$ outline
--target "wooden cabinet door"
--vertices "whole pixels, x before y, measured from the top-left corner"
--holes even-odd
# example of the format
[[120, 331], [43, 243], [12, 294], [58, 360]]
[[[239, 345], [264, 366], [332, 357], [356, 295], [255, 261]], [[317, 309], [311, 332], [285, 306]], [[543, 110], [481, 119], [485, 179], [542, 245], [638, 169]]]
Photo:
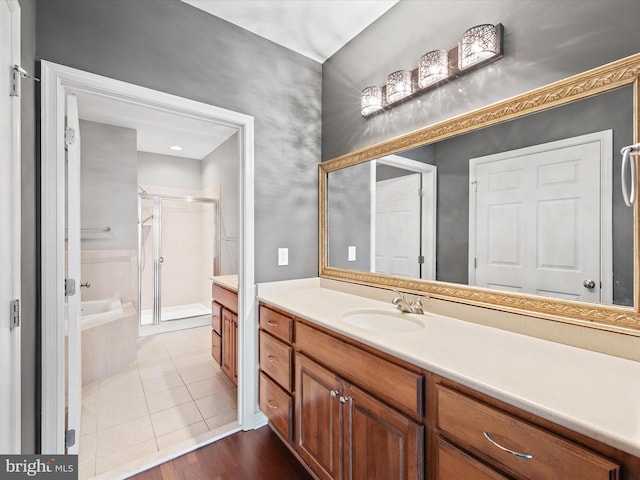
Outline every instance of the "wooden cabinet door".
[[340, 399], [342, 407], [344, 446], [344, 478], [352, 480], [419, 480], [424, 478], [424, 427], [356, 387], [345, 383], [343, 394]]
[[232, 342], [233, 346], [232, 371], [232, 381], [236, 386], [238, 382], [238, 323], [236, 315], [232, 315]]
[[338, 378], [332, 373], [305, 357], [298, 354], [296, 358], [296, 406], [295, 433], [297, 450], [301, 456], [321, 479], [339, 479], [340, 463], [340, 437], [339, 433], [340, 425], [339, 391], [341, 384]]
[[226, 376], [233, 381], [234, 377], [236, 351], [234, 338], [235, 338], [233, 315], [230, 311], [223, 309], [222, 312], [222, 362], [221, 367]]

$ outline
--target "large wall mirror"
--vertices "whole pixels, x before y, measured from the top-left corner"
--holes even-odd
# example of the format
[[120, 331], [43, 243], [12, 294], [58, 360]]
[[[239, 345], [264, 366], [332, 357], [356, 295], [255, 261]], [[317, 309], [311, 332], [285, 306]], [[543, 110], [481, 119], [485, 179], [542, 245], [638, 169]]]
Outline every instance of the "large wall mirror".
[[640, 336], [638, 285], [638, 207], [628, 208], [622, 197], [621, 148], [639, 141], [638, 112], [640, 58], [638, 54], [516, 97], [320, 164], [320, 276], [382, 287], [390, 287], [450, 300]]

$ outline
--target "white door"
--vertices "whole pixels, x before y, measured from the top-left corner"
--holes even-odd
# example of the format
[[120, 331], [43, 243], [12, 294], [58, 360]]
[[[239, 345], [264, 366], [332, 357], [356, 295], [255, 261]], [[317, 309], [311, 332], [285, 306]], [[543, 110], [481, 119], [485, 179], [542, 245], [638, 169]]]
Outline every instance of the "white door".
[[603, 246], [601, 215], [603, 197], [601, 189], [602, 167], [603, 142], [601, 138], [582, 137], [471, 160], [470, 177], [472, 183], [471, 214], [470, 237], [470, 284], [488, 288], [581, 301], [601, 302], [601, 282], [605, 280], [601, 270], [601, 260], [606, 261]]
[[20, 298], [20, 103], [20, 97], [10, 95], [10, 72], [12, 66], [20, 63], [19, 26], [20, 19], [18, 2], [10, 0], [0, 0], [0, 266], [0, 347], [0, 413], [2, 417], [2, 428], [0, 428], [0, 452], [4, 454], [20, 454], [20, 423], [21, 419], [20, 400], [21, 377], [20, 364], [20, 327], [12, 325], [11, 309], [15, 308], [19, 310], [18, 302]]
[[66, 225], [67, 235], [67, 271], [66, 278], [75, 281], [75, 293], [67, 295], [67, 318], [68, 332], [67, 355], [67, 431], [75, 433], [75, 442], [67, 446], [67, 454], [77, 454], [80, 434], [81, 402], [81, 345], [80, 326], [81, 296], [80, 291], [81, 273], [80, 252], [81, 248], [80, 231], [80, 140], [77, 98], [74, 94], [66, 94], [66, 129], [65, 142], [67, 146], [67, 181], [66, 185], [67, 203]]
[[376, 258], [374, 270], [378, 273], [383, 273], [414, 278], [420, 278], [420, 268], [419, 257], [421, 253], [421, 199], [420, 195], [421, 181], [421, 174], [415, 173], [409, 175], [376, 182], [375, 247]]

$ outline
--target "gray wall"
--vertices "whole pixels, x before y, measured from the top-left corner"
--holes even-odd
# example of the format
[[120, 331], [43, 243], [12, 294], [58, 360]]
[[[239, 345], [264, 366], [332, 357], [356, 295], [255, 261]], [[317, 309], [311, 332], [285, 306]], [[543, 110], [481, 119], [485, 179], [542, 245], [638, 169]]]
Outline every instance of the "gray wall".
[[[21, 101], [21, 154], [22, 158], [21, 205], [21, 336], [22, 350], [21, 355], [22, 383], [21, 392], [22, 398], [21, 445], [22, 453], [36, 453], [39, 449], [39, 434], [37, 421], [40, 402], [38, 396], [40, 391], [37, 387], [37, 352], [39, 329], [36, 322], [40, 299], [39, 294], [37, 258], [40, 244], [35, 227], [37, 221], [36, 206], [39, 196], [38, 167], [36, 151], [36, 115], [34, 82], [23, 79]], [[21, 64], [30, 74], [36, 71], [35, 59], [36, 45], [36, 9], [35, 0], [19, 0], [21, 11]]]
[[91, 228], [110, 227], [112, 231], [105, 233], [83, 232], [81, 248], [85, 250], [137, 250], [137, 135], [136, 130], [87, 121], [80, 121], [81, 149], [81, 228]]
[[[312, 276], [317, 275], [317, 164], [320, 160], [320, 123], [321, 65], [313, 61], [177, 0], [37, 0], [37, 58], [62, 64], [251, 115], [255, 118], [255, 277], [257, 282]], [[277, 247], [289, 247], [289, 267], [277, 267]]]
[[202, 178], [202, 160], [185, 158], [169, 155], [165, 155], [148, 152], [139, 151], [137, 154], [137, 166], [138, 184], [146, 188], [147, 185], [168, 187], [193, 190], [202, 190], [203, 179]]
[[[640, 41], [637, 19], [640, 15], [640, 3], [636, 0], [579, 1], [571, 0], [455, 0], [403, 0], [393, 7], [380, 19], [365, 30], [323, 65], [322, 128], [322, 157], [328, 159], [406, 133], [436, 122], [515, 95], [637, 52]], [[383, 85], [387, 74], [400, 69], [414, 69], [421, 54], [437, 48], [452, 48], [465, 30], [480, 23], [503, 23], [505, 30], [505, 57], [491, 65], [455, 80], [393, 109], [367, 119], [360, 115], [360, 91], [368, 85]]]
[[238, 245], [240, 210], [240, 197], [239, 193], [240, 177], [240, 147], [238, 134], [234, 134], [221, 145], [202, 160], [202, 173], [203, 187], [205, 191], [215, 191], [219, 188], [220, 200], [220, 250], [221, 256], [219, 266], [219, 275], [237, 274], [239, 266]]
[[[327, 200], [328, 246], [328, 264], [332, 267], [369, 272], [371, 268], [370, 258], [371, 254], [371, 167], [369, 163], [365, 163], [353, 166], [347, 169], [337, 170], [328, 174]], [[356, 261], [348, 261], [348, 246], [356, 246]]]

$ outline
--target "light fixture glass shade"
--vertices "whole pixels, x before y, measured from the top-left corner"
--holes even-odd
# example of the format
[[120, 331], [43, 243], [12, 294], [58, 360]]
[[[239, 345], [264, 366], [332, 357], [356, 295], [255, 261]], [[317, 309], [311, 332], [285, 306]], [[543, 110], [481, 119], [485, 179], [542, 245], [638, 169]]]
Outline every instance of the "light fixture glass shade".
[[458, 66], [460, 70], [465, 69], [497, 54], [498, 49], [497, 34], [497, 28], [493, 25], [486, 24], [473, 27], [465, 32], [459, 44], [458, 51]]
[[422, 89], [447, 78], [449, 76], [448, 67], [448, 52], [445, 50], [435, 50], [427, 53], [421, 57], [418, 69], [418, 86]]
[[371, 86], [362, 90], [361, 95], [361, 114], [365, 116], [369, 115], [383, 108], [383, 103], [382, 88], [375, 86]]
[[387, 103], [393, 103], [412, 94], [412, 75], [411, 71], [405, 70], [397, 71], [388, 75], [386, 89]]

